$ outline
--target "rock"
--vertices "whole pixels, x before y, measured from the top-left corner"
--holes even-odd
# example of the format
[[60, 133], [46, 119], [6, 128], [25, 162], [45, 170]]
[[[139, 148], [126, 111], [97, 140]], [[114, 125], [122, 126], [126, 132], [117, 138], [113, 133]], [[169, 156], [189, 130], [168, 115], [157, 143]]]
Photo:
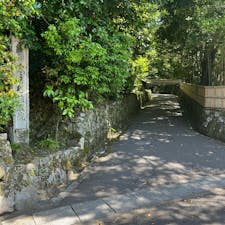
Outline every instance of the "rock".
[[3, 181], [4, 180], [6, 176], [6, 172], [4, 167], [0, 165], [0, 181]]
[[68, 172], [68, 176], [67, 174], [68, 177], [69, 182], [70, 181], [74, 181], [78, 179], [79, 175], [78, 173], [71, 170], [69, 171]]
[[[0, 215], [4, 213], [11, 212], [15, 211], [14, 210], [14, 197], [13, 195], [9, 195], [8, 197], [3, 196], [5, 195], [0, 195]], [[1, 189], [1, 185], [0, 187]]]
[[9, 141], [7, 139], [7, 134], [3, 133], [1, 134], [0, 135], [0, 157], [3, 159], [7, 159], [7, 160], [9, 164], [13, 161], [12, 158], [12, 151]]
[[84, 137], [81, 137], [79, 143], [81, 149], [84, 149], [85, 141]]
[[35, 185], [31, 185], [27, 187], [23, 187], [22, 190], [15, 193], [15, 208], [16, 210], [20, 210], [28, 208], [31, 208], [35, 206], [37, 201], [40, 199], [38, 193], [38, 187], [33, 186]]
[[0, 133], [0, 141], [6, 141], [7, 139], [7, 133]]

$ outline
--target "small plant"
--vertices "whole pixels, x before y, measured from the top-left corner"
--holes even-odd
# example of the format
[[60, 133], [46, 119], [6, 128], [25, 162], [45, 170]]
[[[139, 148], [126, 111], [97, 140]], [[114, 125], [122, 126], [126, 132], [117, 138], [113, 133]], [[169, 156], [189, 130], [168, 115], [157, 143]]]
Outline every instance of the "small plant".
[[46, 148], [51, 150], [58, 149], [59, 147], [58, 143], [54, 140], [50, 138], [46, 138], [48, 139], [45, 139], [41, 141], [40, 141], [38, 145], [42, 148]]
[[11, 147], [14, 153], [23, 153], [24, 149], [22, 145], [15, 143], [10, 145], [12, 146]]

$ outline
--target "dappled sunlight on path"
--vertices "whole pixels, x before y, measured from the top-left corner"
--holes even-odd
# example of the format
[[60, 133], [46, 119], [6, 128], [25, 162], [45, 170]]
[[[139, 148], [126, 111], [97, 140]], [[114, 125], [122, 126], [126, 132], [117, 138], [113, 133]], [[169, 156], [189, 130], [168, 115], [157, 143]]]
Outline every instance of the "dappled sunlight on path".
[[94, 200], [100, 198], [134, 191], [148, 187], [155, 187], [159, 185], [166, 185], [179, 183], [183, 183], [198, 179], [203, 176], [211, 176], [225, 173], [225, 144], [202, 135], [192, 129], [188, 123], [183, 119], [181, 110], [177, 101], [177, 97], [172, 95], [154, 95], [153, 100], [137, 115], [127, 131], [122, 135], [119, 140], [112, 144], [111, 149], [111, 153], [106, 156], [98, 158], [95, 163], [88, 168], [88, 176], [61, 202], [65, 204], [72, 202], [82, 202], [88, 200]]
[[110, 153], [96, 159], [84, 170], [80, 177], [79, 182], [75, 182], [55, 198], [51, 200], [45, 210], [34, 212], [24, 212], [20, 215], [12, 215], [12, 219], [8, 217], [2, 225], [41, 224], [63, 224], [67, 225], [76, 224], [106, 224], [141, 225], [156, 224], [160, 225], [169, 224], [179, 225], [184, 224], [192, 225], [197, 224], [217, 224], [222, 225], [225, 218], [225, 188], [225, 144], [195, 132], [183, 118], [176, 96], [170, 95], [155, 95], [153, 100], [134, 119], [127, 131], [122, 134], [119, 139], [110, 146]]

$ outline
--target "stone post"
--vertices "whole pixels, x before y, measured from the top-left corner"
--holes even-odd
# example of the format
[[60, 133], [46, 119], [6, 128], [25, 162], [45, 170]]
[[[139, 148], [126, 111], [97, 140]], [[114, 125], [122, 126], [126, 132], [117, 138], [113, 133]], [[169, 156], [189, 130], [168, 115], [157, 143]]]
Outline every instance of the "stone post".
[[18, 94], [19, 98], [20, 106], [16, 108], [13, 118], [12, 136], [11, 138], [13, 143], [16, 143], [29, 144], [29, 50], [21, 45], [20, 40], [12, 36], [11, 41], [11, 45], [12, 51], [16, 57], [17, 63], [19, 67], [16, 72], [17, 76], [18, 76], [19, 82], [18, 84], [14, 86], [14, 88]]

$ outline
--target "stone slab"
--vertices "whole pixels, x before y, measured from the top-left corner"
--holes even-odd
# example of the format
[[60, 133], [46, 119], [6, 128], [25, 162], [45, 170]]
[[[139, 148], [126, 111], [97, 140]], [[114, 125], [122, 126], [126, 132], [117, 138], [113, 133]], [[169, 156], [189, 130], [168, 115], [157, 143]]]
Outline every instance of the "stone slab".
[[32, 216], [20, 216], [18, 217], [6, 220], [1, 223], [1, 225], [36, 225]]
[[[12, 193], [10, 193], [7, 197], [3, 196], [0, 195], [0, 215], [8, 212], [13, 212], [14, 210], [14, 194]], [[0, 189], [2, 188], [0, 185]]]
[[45, 211], [40, 212], [33, 215], [34, 219], [36, 225], [73, 225], [77, 223], [79, 224], [80, 223], [79, 219], [76, 215], [72, 208], [69, 206], [64, 206], [66, 207], [61, 207]]
[[7, 133], [0, 133], [0, 141], [4, 141], [7, 140]]
[[150, 206], [157, 205], [161, 204], [165, 202], [177, 200], [188, 197], [200, 194], [208, 191], [214, 188], [219, 187], [225, 187], [225, 179], [224, 175], [217, 175], [219, 176], [210, 177], [206, 177], [204, 176], [192, 182], [179, 184], [168, 185], [156, 188], [150, 189], [152, 188], [147, 188], [137, 191], [134, 193], [136, 196], [138, 200], [139, 205], [146, 206]]
[[29, 50], [23, 46], [22, 47], [21, 42], [19, 39], [12, 36], [11, 39], [11, 45], [12, 51], [16, 57], [17, 65], [21, 66], [23, 67], [19, 67], [16, 71], [16, 74], [19, 81], [20, 82], [13, 87], [16, 92], [17, 92], [19, 101], [20, 103], [20, 107], [16, 107], [13, 117], [13, 135], [12, 139], [14, 143], [19, 143], [28, 144], [29, 142]]
[[127, 212], [129, 211], [137, 208], [141, 206], [140, 205], [139, 202], [137, 198], [134, 194], [130, 193], [123, 195], [118, 195], [110, 197], [104, 198], [103, 199], [108, 205], [118, 213]]
[[88, 202], [80, 203], [72, 205], [72, 207], [75, 211], [79, 217], [82, 222], [90, 221], [111, 216], [115, 213], [103, 200], [100, 199], [98, 200]]

